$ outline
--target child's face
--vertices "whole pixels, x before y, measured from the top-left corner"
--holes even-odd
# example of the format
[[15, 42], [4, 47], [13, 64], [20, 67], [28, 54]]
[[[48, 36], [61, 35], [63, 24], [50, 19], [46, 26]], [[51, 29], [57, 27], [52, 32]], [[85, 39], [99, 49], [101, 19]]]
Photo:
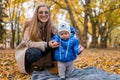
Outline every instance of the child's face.
[[70, 35], [69, 32], [65, 31], [61, 31], [59, 34], [60, 38], [64, 40], [68, 39]]

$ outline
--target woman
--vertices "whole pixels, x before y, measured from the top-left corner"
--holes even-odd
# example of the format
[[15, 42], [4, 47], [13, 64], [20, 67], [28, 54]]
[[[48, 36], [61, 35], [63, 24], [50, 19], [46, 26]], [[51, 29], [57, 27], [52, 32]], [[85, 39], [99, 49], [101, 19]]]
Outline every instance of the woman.
[[55, 29], [50, 19], [50, 9], [44, 4], [40, 4], [42, 5], [39, 5], [36, 9], [32, 18], [29, 22], [26, 23], [23, 31], [23, 36], [22, 41], [18, 46], [16, 49], [16, 53], [15, 56], [18, 66], [18, 68], [21, 73], [30, 74], [33, 67], [34, 66], [39, 66], [38, 68], [41, 70], [47, 69], [52, 67], [52, 65], [53, 61], [51, 52], [53, 48], [55, 48], [59, 46], [55, 41], [50, 41], [50, 39], [57, 31], [56, 27]]

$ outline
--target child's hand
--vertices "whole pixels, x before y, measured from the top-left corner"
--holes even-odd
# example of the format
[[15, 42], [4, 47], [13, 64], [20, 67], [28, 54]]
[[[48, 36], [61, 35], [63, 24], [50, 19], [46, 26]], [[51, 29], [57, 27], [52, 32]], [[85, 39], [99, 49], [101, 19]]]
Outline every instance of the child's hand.
[[59, 46], [61, 44], [55, 41], [53, 43], [54, 46]]
[[84, 47], [80, 45], [78, 46], [81, 50], [81, 52], [84, 48]]
[[84, 47], [80, 45], [78, 46], [79, 50], [78, 52], [81, 53], [83, 51]]
[[54, 40], [50, 41], [48, 42], [50, 43], [48, 43], [51, 48], [57, 48], [60, 44]]

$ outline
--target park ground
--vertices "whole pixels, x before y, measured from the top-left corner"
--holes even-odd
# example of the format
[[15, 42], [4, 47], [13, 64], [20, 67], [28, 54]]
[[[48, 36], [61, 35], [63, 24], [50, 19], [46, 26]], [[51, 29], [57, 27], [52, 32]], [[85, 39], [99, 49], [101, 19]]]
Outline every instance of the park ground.
[[[75, 61], [75, 64], [74, 64], [76, 68], [85, 68], [91, 66], [95, 66], [95, 67], [103, 70], [110, 73], [115, 74], [120, 74], [120, 50], [116, 49], [118, 50], [114, 49], [99, 49], [93, 48], [95, 49], [84, 49], [84, 50], [81, 55], [79, 55]], [[19, 73], [17, 65], [15, 59], [15, 50], [13, 49], [8, 49], [4, 50], [0, 50], [0, 80], [28, 80], [30, 79], [30, 75], [27, 75]]]

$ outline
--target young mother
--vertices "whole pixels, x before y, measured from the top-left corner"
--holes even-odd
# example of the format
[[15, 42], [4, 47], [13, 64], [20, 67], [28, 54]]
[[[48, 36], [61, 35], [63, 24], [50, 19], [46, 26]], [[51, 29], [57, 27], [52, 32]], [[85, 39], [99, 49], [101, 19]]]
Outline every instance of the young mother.
[[50, 10], [47, 5], [43, 4], [42, 4], [38, 6], [37, 7], [31, 20], [27, 22], [26, 22], [25, 26], [23, 30], [23, 37], [21, 43], [17, 46], [16, 51], [15, 57], [17, 62], [18, 68], [21, 73], [30, 74], [34, 66], [38, 66], [39, 70], [43, 70], [46, 69], [51, 68], [53, 63], [52, 54], [52, 49], [57, 47], [60, 45], [54, 41], [50, 41], [50, 39], [57, 31], [57, 30], [53, 25], [50, 18]]

